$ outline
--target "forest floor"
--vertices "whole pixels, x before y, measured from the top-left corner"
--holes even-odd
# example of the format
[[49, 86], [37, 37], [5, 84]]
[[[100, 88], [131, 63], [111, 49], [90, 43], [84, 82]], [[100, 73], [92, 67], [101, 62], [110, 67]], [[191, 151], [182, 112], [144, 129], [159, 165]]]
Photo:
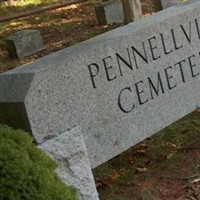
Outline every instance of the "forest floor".
[[[124, 24], [116, 24], [99, 26], [96, 19], [95, 12], [95, 5], [101, 0], [90, 0], [85, 3], [75, 4], [50, 11], [6, 22], [0, 23], [0, 72], [5, 71], [35, 60], [51, 53], [67, 47], [79, 42], [83, 41], [107, 31], [123, 25]], [[40, 30], [42, 36], [44, 41], [44, 50], [32, 55], [19, 60], [10, 60], [5, 45], [4, 39], [10, 34], [25, 29], [35, 29]], [[4, 3], [0, 3], [0, 18], [28, 10], [34, 9], [40, 6], [46, 6], [57, 0], [45, 0], [46, 3], [39, 4], [40, 0], [18, 0], [19, 3], [15, 5], [7, 3], [7, 1]], [[144, 16], [154, 12], [151, 4], [151, 0], [145, 0], [143, 4], [143, 12]], [[31, 2], [31, 4], [26, 4], [23, 2]]]
[[[94, 173], [97, 187], [101, 200], [200, 200], [200, 111], [196, 111], [151, 137], [95, 169]], [[99, 26], [97, 23], [94, 10], [94, 6], [99, 1], [90, 0], [84, 3], [76, 4], [39, 14], [2, 23], [0, 23], [0, 72], [4, 72], [11, 69], [33, 61], [39, 58], [82, 41], [123, 25], [124, 24], [118, 24]], [[4, 42], [5, 37], [14, 32], [26, 29], [39, 29], [44, 40], [44, 50], [33, 55], [20, 59], [13, 60], [9, 59]], [[39, 0], [30, 0], [32, 4], [27, 5], [21, 0], [23, 3], [14, 5], [6, 3], [0, 3], [0, 18], [16, 13], [51, 4], [56, 1], [51, 0], [47, 0], [42, 5]], [[148, 18], [153, 12], [153, 8], [151, 0], [142, 0], [143, 15]]]

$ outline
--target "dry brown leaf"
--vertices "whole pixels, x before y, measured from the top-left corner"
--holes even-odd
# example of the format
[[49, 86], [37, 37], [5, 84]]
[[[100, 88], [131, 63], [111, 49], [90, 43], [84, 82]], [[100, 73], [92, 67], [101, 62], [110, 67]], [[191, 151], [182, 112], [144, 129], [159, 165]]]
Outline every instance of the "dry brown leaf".
[[147, 150], [145, 149], [140, 149], [142, 150], [137, 150], [137, 153], [142, 154], [146, 154]]
[[118, 180], [120, 176], [117, 172], [113, 172], [110, 176], [109, 174], [109, 177], [105, 179], [96, 178], [95, 181], [96, 187], [98, 188], [106, 186], [110, 187], [114, 185]]
[[139, 145], [140, 149], [145, 149], [149, 146], [145, 143], [143, 143]]
[[104, 184], [105, 186], [103, 179], [97, 178], [95, 178], [95, 183], [97, 188], [102, 187]]
[[117, 172], [112, 173], [110, 176], [109, 174], [109, 178], [105, 180], [105, 186], [106, 184], [109, 188], [110, 187], [115, 184], [118, 180], [120, 176]]
[[136, 172], [141, 174], [142, 173], [146, 172], [148, 169], [146, 167], [142, 168], [137, 167], [136, 170]]
[[137, 159], [135, 156], [129, 156], [128, 158], [128, 162], [131, 164], [135, 163]]

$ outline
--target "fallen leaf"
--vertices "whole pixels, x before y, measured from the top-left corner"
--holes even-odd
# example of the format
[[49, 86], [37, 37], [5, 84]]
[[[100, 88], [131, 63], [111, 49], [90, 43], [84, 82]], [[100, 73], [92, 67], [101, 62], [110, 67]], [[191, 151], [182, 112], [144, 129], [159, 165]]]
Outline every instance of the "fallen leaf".
[[137, 159], [136, 158], [135, 156], [132, 156], [128, 157], [128, 162], [131, 164], [135, 163]]
[[103, 180], [99, 178], [95, 178], [95, 183], [97, 188], [102, 187], [104, 185], [105, 185]]
[[148, 169], [146, 167], [142, 168], [137, 167], [136, 169], [136, 173], [141, 173], [139, 174], [146, 172]]
[[145, 149], [140, 149], [142, 150], [137, 150], [137, 153], [142, 154], [146, 154], [147, 150]]
[[167, 159], [171, 159], [174, 155], [174, 153], [170, 153], [167, 155]]
[[192, 184], [199, 183], [200, 183], [200, 178], [196, 178], [198, 179], [194, 179], [192, 182]]
[[148, 159], [144, 161], [144, 165], [148, 165], [152, 162]]
[[109, 188], [110, 187], [115, 184], [118, 180], [120, 176], [117, 172], [115, 172], [110, 175], [108, 176], [110, 177], [105, 180], [105, 186], [106, 184]]
[[149, 146], [145, 143], [142, 143], [139, 145], [140, 149], [145, 149]]
[[96, 178], [95, 179], [95, 183], [97, 188], [103, 187], [106, 186], [110, 187], [114, 185], [118, 180], [120, 176], [117, 172], [115, 172], [110, 175], [109, 176], [109, 177], [104, 179]]

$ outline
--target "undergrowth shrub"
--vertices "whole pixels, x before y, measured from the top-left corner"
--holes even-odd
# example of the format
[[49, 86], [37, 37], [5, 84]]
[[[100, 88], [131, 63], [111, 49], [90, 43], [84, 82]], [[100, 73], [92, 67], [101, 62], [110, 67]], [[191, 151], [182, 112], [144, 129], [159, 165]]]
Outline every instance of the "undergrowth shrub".
[[9, 127], [4, 125], [0, 125], [0, 200], [77, 200], [75, 192], [72, 188], [68, 187], [63, 183], [59, 179], [53, 171], [56, 167], [56, 163], [53, 161], [34, 145], [32, 139], [28, 134], [21, 130], [15, 130]]

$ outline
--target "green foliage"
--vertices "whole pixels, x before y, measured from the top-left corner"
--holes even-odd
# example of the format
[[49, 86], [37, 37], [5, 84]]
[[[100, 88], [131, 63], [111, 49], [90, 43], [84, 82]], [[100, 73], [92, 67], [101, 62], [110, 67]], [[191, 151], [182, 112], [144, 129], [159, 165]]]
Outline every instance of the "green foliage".
[[0, 125], [0, 200], [76, 200], [75, 191], [70, 188], [67, 188], [65, 184], [61, 182], [53, 171], [56, 167], [56, 164], [40, 150], [33, 145], [32, 138], [28, 134], [21, 130], [15, 130], [9, 127], [4, 125]]

